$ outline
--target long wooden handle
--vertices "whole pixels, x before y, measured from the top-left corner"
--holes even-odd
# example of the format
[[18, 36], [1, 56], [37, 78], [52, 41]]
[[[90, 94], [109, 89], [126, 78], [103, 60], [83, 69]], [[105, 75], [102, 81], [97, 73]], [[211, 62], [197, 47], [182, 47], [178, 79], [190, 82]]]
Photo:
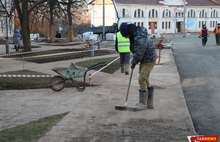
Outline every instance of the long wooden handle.
[[131, 81], [134, 68], [132, 68], [130, 77], [129, 82], [129, 83], [126, 96], [125, 105], [127, 105], [128, 96], [130, 88]]

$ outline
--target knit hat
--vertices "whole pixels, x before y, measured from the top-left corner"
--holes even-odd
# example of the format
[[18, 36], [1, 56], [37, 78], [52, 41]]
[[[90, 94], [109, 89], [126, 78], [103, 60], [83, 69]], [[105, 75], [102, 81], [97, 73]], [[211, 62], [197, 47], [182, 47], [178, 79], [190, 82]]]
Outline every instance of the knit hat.
[[130, 35], [133, 34], [137, 31], [137, 26], [134, 24], [130, 24], [128, 25], [129, 29], [129, 33]]
[[129, 27], [127, 23], [122, 23], [120, 26], [120, 31], [123, 37], [125, 37], [129, 35]]
[[220, 23], [217, 24], [220, 25]]

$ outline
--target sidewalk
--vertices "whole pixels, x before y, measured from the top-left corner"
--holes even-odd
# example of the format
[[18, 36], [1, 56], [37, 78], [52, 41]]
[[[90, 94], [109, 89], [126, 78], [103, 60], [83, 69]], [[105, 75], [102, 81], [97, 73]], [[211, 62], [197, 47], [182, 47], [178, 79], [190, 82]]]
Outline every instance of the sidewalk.
[[[99, 73], [92, 77], [92, 82], [101, 86], [90, 87], [86, 87], [85, 91], [79, 92], [74, 88], [65, 88], [60, 92], [55, 92], [50, 89], [15, 90], [0, 91], [1, 98], [0, 105], [1, 109], [1, 114], [7, 121], [0, 121], [1, 128], [11, 127], [52, 115], [69, 112], [64, 118], [47, 133], [37, 142], [131, 142], [135, 141], [142, 142], [156, 142], [160, 141], [165, 142], [188, 142], [187, 137], [196, 134], [186, 105], [185, 100], [180, 84], [180, 80], [178, 72], [171, 49], [162, 49], [161, 65], [156, 65], [151, 74], [150, 80], [155, 89], [154, 106], [153, 110], [150, 109], [136, 112], [115, 110], [115, 105], [124, 105], [127, 90], [128, 86], [129, 76], [121, 74], [119, 70], [113, 74]], [[63, 61], [54, 63], [38, 64], [24, 62], [24, 68], [50, 74], [55, 74], [50, 69], [54, 67], [67, 67], [71, 62], [75, 62], [88, 59], [81, 59], [72, 61]], [[134, 106], [138, 101], [139, 97], [138, 72], [139, 66], [137, 65], [133, 74], [128, 101], [128, 106]], [[9, 70], [18, 70], [22, 69], [22, 61], [6, 60], [0, 62], [1, 72]], [[118, 57], [118, 54], [108, 55]]]

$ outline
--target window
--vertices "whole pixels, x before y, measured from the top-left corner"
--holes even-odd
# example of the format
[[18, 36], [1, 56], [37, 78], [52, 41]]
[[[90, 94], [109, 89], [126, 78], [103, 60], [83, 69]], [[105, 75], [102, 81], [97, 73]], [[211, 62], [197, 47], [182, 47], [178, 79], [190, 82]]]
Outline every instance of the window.
[[122, 9], [122, 17], [125, 17], [126, 13], [125, 15], [125, 9]]
[[169, 17], [171, 17], [171, 11], [167, 9], [163, 11], [163, 16], [164, 18]]
[[162, 22], [162, 29], [170, 29], [171, 27], [171, 22]]
[[188, 17], [195, 17], [195, 10], [190, 9], [192, 10], [188, 11]]
[[137, 9], [136, 11], [135, 9], [134, 16], [135, 17], [137, 18], [138, 16], [138, 18], [143, 17], [144, 17], [144, 13], [143, 10], [139, 9]]
[[202, 28], [202, 25], [205, 24], [206, 26], [206, 21], [199, 21], [199, 28]]
[[149, 16], [150, 18], [154, 18], [158, 17], [158, 13], [157, 10], [153, 9], [149, 11]]
[[121, 17], [125, 17], [123, 18], [128, 17], [129, 17], [128, 10], [127, 10], [123, 8], [121, 11]]
[[210, 21], [210, 28], [212, 28], [216, 27], [217, 23], [217, 21]]
[[12, 20], [9, 20], [9, 33], [10, 35], [13, 34], [13, 28], [15, 28], [11, 25], [13, 25]]
[[4, 24], [2, 19], [1, 21], [1, 28], [2, 34], [4, 31]]
[[209, 17], [213, 18], [217, 18], [218, 16], [218, 12], [216, 10], [212, 10], [214, 11], [211, 11], [211, 16]]
[[176, 12], [175, 15], [177, 17], [183, 17], [184, 15], [184, 13], [182, 12]]
[[135, 22], [133, 23], [137, 26], [142, 26], [143, 28], [144, 23], [142, 22]]
[[201, 12], [200, 10], [199, 17], [202, 18], [206, 18], [207, 16], [207, 12], [204, 11], [206, 10], [202, 10]]

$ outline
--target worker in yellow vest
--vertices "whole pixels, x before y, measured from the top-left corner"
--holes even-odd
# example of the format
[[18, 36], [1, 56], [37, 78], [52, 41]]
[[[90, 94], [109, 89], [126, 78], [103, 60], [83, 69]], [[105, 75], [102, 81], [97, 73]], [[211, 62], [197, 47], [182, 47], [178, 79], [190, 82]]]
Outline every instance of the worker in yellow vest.
[[125, 75], [129, 75], [130, 57], [130, 43], [129, 39], [122, 36], [120, 31], [119, 30], [116, 34], [116, 38], [115, 47], [116, 51], [120, 54], [120, 59], [121, 73], [125, 73]]

